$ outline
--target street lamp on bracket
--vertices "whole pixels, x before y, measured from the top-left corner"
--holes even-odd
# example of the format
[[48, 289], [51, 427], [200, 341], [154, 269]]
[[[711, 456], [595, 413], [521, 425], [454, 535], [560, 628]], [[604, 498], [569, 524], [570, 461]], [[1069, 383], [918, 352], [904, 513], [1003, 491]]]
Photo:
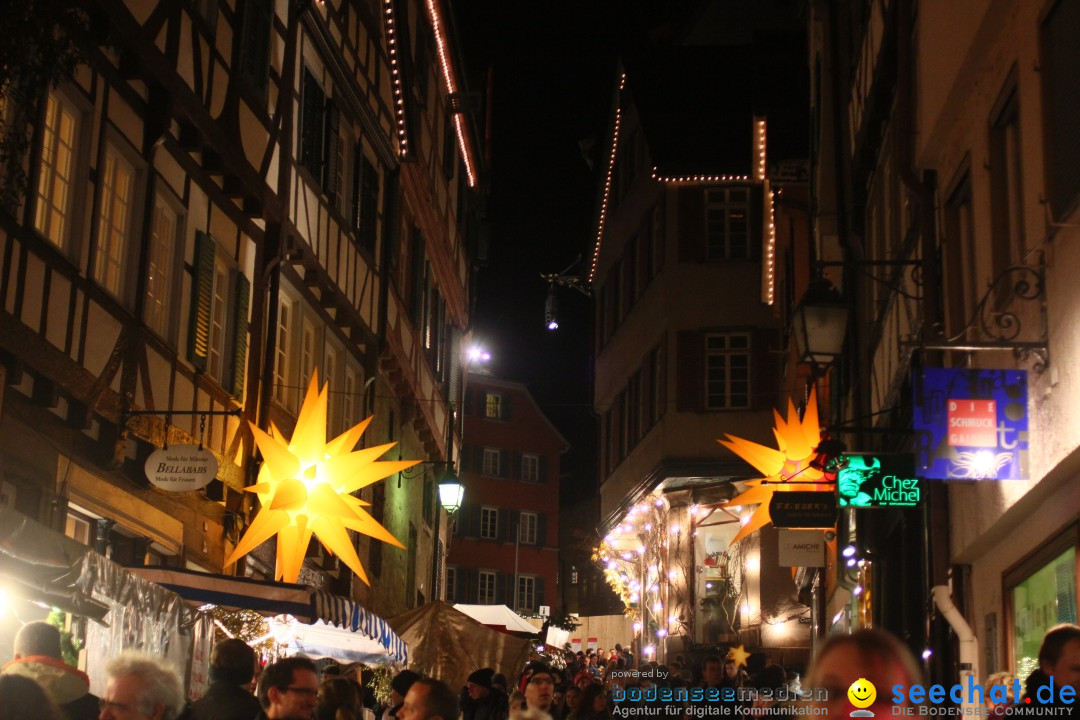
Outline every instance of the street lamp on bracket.
[[792, 315], [792, 328], [799, 362], [809, 363], [815, 381], [842, 354], [847, 330], [849, 306], [829, 280], [820, 277], [811, 283]]

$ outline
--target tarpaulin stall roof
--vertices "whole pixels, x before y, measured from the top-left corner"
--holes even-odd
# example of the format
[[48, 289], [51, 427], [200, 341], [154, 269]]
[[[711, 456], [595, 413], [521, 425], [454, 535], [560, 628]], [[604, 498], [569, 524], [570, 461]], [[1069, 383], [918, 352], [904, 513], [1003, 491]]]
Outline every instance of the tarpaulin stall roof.
[[326, 657], [349, 662], [408, 664], [409, 648], [384, 620], [353, 600], [314, 589], [304, 585], [275, 582], [232, 576], [209, 574], [172, 568], [148, 567], [132, 569], [142, 576], [171, 589], [191, 602], [212, 604], [235, 609], [245, 609], [276, 617], [270, 621], [270, 628], [277, 642], [285, 645], [289, 654], [300, 652], [314, 658]]
[[493, 629], [514, 633], [523, 633], [535, 635], [539, 632], [539, 628], [529, 623], [507, 606], [502, 604], [494, 605], [454, 604], [454, 608], [464, 613], [480, 623]]
[[460, 688], [466, 683], [468, 675], [476, 669], [490, 667], [503, 674], [512, 684], [527, 663], [536, 641], [516, 637], [488, 628], [445, 602], [435, 601], [388, 619], [390, 625], [411, 649], [411, 669], [447, 682], [453, 688]]
[[200, 691], [206, 675], [201, 656], [192, 662], [194, 637], [207, 635], [210, 618], [187, 607], [176, 593], [132, 573], [90, 549], [12, 510], [0, 507], [0, 577], [14, 594], [34, 603], [56, 607], [78, 616], [95, 620], [86, 627], [87, 672], [91, 680], [91, 692], [100, 693], [104, 687], [104, 660], [126, 649], [138, 649], [166, 658], [182, 671], [186, 671], [192, 691]]

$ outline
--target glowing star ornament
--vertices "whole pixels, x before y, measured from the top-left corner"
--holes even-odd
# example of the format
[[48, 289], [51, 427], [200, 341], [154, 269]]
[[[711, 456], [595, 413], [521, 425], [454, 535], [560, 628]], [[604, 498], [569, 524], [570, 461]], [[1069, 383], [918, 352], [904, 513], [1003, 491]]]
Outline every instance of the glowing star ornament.
[[326, 436], [328, 383], [319, 391], [317, 373], [313, 373], [292, 437], [288, 442], [272, 423], [269, 435], [251, 424], [255, 440], [264, 458], [256, 484], [245, 489], [258, 494], [262, 507], [226, 562], [231, 564], [277, 533], [277, 562], [274, 578], [296, 583], [312, 534], [366, 583], [370, 585], [347, 530], [353, 530], [404, 549], [403, 545], [362, 508], [370, 505], [350, 494], [422, 461], [417, 460], [375, 461], [396, 443], [352, 451], [372, 418], [364, 420], [327, 443]]
[[732, 660], [736, 663], [736, 667], [746, 667], [749, 656], [752, 654], [745, 650], [744, 644], [739, 646], [730, 648], [725, 659]]
[[773, 431], [779, 445], [777, 450], [740, 438], [726, 435], [727, 439], [716, 441], [734, 452], [760, 472], [764, 477], [748, 481], [744, 491], [724, 504], [723, 508], [732, 509], [738, 506], [757, 504], [757, 508], [731, 541], [732, 545], [771, 522], [769, 503], [774, 492], [795, 491], [833, 491], [834, 486], [821, 470], [810, 466], [815, 457], [815, 450], [821, 442], [821, 437], [815, 388], [811, 391], [804, 415], [800, 420], [793, 401], [789, 398], [786, 420], [774, 409], [775, 426]]

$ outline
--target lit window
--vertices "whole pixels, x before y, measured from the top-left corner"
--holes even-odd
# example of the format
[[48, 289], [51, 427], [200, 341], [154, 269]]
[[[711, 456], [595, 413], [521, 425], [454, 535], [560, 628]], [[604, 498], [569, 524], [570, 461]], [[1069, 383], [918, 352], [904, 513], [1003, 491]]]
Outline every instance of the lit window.
[[528, 576], [521, 576], [518, 578], [517, 599], [517, 605], [516, 609], [518, 612], [533, 611], [536, 609], [536, 578]]
[[145, 319], [148, 326], [164, 338], [169, 334], [170, 304], [172, 300], [176, 249], [178, 245], [178, 218], [176, 212], [160, 196], [156, 199], [151, 230], [150, 251], [146, 292]]
[[67, 250], [67, 237], [73, 192], [72, 186], [74, 171], [78, 125], [78, 116], [72, 107], [54, 92], [47, 99], [35, 213], [35, 228], [62, 250]]
[[484, 507], [481, 509], [480, 526], [480, 537], [486, 539], [497, 539], [498, 535], [498, 510], [495, 508]]
[[744, 187], [713, 189], [706, 191], [706, 259], [712, 260], [731, 259], [748, 259], [750, 253], [749, 230], [749, 219], [750, 213], [749, 190]]
[[528, 544], [533, 545], [537, 544], [537, 539], [538, 517], [536, 513], [528, 512], [522, 512], [520, 515], [519, 530], [519, 535], [518, 539], [521, 544]]
[[447, 567], [446, 570], [445, 593], [445, 601], [452, 603], [456, 601], [456, 567]]
[[482, 473], [489, 476], [498, 477], [502, 476], [501, 469], [501, 450], [493, 448], [483, 448], [483, 460]]
[[275, 401], [284, 406], [289, 408], [290, 388], [289, 377], [291, 368], [290, 356], [291, 333], [294, 326], [293, 317], [293, 305], [291, 300], [283, 296], [279, 303], [278, 326], [278, 337], [276, 345], [276, 360], [273, 379], [274, 385], [273, 393]]
[[725, 409], [746, 408], [750, 406], [750, 338], [748, 334], [708, 334], [706, 338], [706, 408], [711, 409]]
[[347, 365], [345, 370], [344, 393], [344, 411], [343, 424], [346, 429], [353, 427], [361, 420], [361, 411], [362, 391], [359, 372], [353, 367]]
[[132, 210], [134, 199], [134, 169], [110, 145], [107, 149], [101, 177], [102, 184], [98, 239], [95, 255], [94, 279], [115, 296], [121, 296], [124, 279], [124, 267], [128, 236], [132, 222]]
[[491, 419], [502, 419], [502, 395], [497, 393], [485, 393], [485, 417]]
[[530, 454], [523, 454], [521, 457], [521, 479], [526, 482], [540, 482], [540, 473], [539, 469], [540, 461], [538, 455]]
[[230, 273], [223, 260], [218, 258], [215, 263], [213, 283], [209, 352], [208, 357], [208, 375], [222, 383], [225, 365], [226, 343], [226, 330]]
[[480, 571], [478, 575], [479, 577], [477, 601], [480, 604], [495, 604], [496, 573], [489, 571]]
[[328, 398], [328, 426], [335, 435], [342, 432], [343, 400], [342, 383], [338, 376], [339, 369], [341, 365], [342, 350], [338, 349], [328, 342], [325, 349], [324, 363], [320, 383], [330, 383]]

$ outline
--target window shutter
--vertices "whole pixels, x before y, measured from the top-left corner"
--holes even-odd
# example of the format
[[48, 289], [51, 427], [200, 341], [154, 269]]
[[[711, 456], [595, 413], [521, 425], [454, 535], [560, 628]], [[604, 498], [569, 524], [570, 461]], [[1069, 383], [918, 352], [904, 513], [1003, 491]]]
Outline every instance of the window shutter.
[[465, 568], [457, 567], [454, 574], [454, 588], [453, 590], [455, 602], [461, 603], [466, 601], [467, 585], [465, 578], [467, 571]]
[[358, 225], [362, 246], [374, 254], [376, 247], [376, 237], [378, 202], [380, 177], [375, 165], [362, 154], [360, 159], [362, 174], [360, 201], [360, 216]]
[[500, 419], [506, 421], [511, 418], [511, 397], [509, 393], [502, 394], [501, 403], [501, 408]]
[[341, 148], [340, 125], [340, 112], [334, 101], [328, 101], [325, 108], [325, 136], [326, 140], [324, 144], [325, 155], [323, 169], [323, 186], [333, 206], [338, 204], [338, 197], [342, 189], [340, 185], [341, 172], [340, 161]]
[[681, 412], [703, 411], [704, 407], [704, 337], [700, 331], [679, 331], [677, 335], [677, 382], [676, 397], [677, 409]]
[[513, 540], [510, 511], [504, 507], [497, 510], [498, 524], [496, 536], [500, 541]]
[[236, 276], [234, 301], [233, 305], [232, 340], [233, 351], [232, 356], [232, 373], [231, 382], [232, 394], [239, 399], [243, 397], [248, 339], [248, 311], [250, 299], [250, 282], [242, 272], [237, 272]]
[[679, 245], [679, 262], [705, 262], [705, 232], [706, 220], [704, 204], [704, 188], [687, 188], [679, 191], [679, 215], [678, 219]]
[[501, 478], [506, 478], [510, 476], [510, 470], [509, 466], [511, 461], [510, 454], [508, 451], [502, 449], [498, 450], [499, 456], [499, 472], [498, 476]]
[[352, 179], [352, 184], [350, 196], [349, 216], [353, 228], [357, 233], [362, 245], [364, 240], [360, 233], [363, 217], [361, 203], [361, 195], [364, 177], [363, 148], [363, 141], [357, 141], [353, 148], [353, 163], [351, 171]]
[[459, 472], [467, 472], [470, 468], [470, 462], [469, 464], [471, 450], [471, 446], [466, 445], [462, 445], [460, 449], [460, 456], [458, 462], [458, 466]]
[[547, 544], [547, 518], [545, 514], [538, 514], [537, 525], [536, 544], [540, 547], [545, 547]]
[[476, 582], [474, 581], [475, 573], [471, 568], [459, 567], [457, 574], [461, 577], [458, 581], [460, 592], [456, 595], [459, 603], [471, 603], [475, 601], [477, 590]]
[[751, 335], [751, 399], [750, 404], [753, 409], [766, 409], [773, 408], [777, 399], [770, 389], [778, 387], [778, 383], [780, 368], [780, 355], [772, 351], [776, 340], [776, 331], [765, 329], [755, 329]]
[[480, 538], [482, 530], [481, 516], [482, 510], [481, 506], [475, 505], [470, 508], [469, 517], [470, 515], [469, 535]]
[[513, 479], [523, 479], [523, 472], [522, 467], [521, 454], [516, 452], [509, 453], [511, 466], [510, 469], [510, 477]]
[[547, 605], [545, 594], [545, 586], [544, 579], [538, 576], [535, 580], [535, 595], [534, 599], [535, 605], [534, 609], [538, 608], [541, 605]]
[[208, 359], [213, 288], [213, 281], [216, 252], [216, 244], [212, 237], [198, 230], [196, 234], [194, 279], [192, 290], [192, 305], [190, 315], [188, 360], [201, 371], [205, 371]]
[[513, 580], [505, 573], [497, 572], [496, 576], [494, 604], [508, 604], [507, 600], [509, 593], [509, 587]]
[[484, 446], [476, 446], [473, 448], [474, 456], [474, 462], [473, 467], [475, 472], [479, 474], [484, 474]]
[[464, 414], [470, 416], [475, 415], [475, 409], [474, 407], [476, 391], [474, 387], [467, 387], [465, 392], [464, 409]]
[[320, 85], [312, 73], [305, 69], [303, 74], [300, 147], [300, 164], [307, 168], [317, 181], [321, 180], [325, 102], [325, 96]]
[[750, 217], [748, 241], [749, 245], [749, 258], [753, 260], [760, 259], [763, 241], [764, 184], [760, 183], [750, 188]]
[[244, 7], [240, 74], [248, 80], [253, 89], [260, 98], [265, 98], [266, 94], [269, 63], [271, 21], [273, 9], [270, 0], [246, 0]]
[[517, 540], [520, 536], [521, 518], [521, 512], [518, 510], [509, 510], [507, 540], [512, 542]]

